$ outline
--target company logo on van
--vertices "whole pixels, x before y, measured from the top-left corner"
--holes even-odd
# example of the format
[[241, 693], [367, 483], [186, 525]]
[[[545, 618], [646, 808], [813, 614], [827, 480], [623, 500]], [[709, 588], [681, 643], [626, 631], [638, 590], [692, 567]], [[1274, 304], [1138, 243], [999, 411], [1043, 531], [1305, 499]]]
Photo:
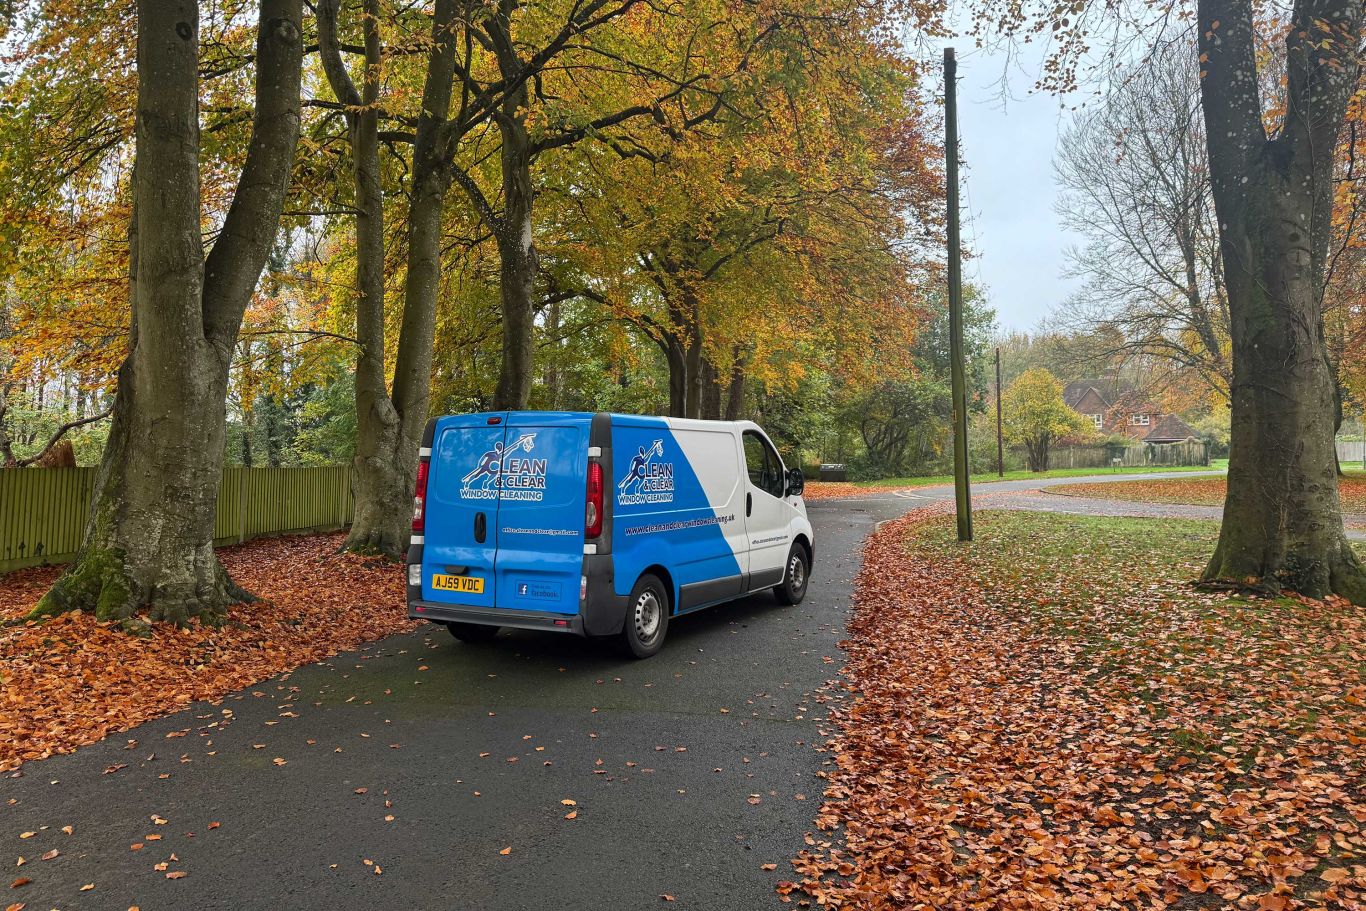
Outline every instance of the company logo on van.
[[494, 499], [540, 501], [544, 495], [547, 467], [547, 459], [531, 457], [536, 433], [526, 433], [510, 444], [497, 443], [480, 457], [475, 468], [462, 478], [461, 499], [486, 500]]
[[673, 501], [674, 481], [674, 466], [671, 462], [653, 461], [657, 457], [663, 457], [663, 439], [656, 439], [650, 447], [641, 446], [631, 460], [627, 474], [618, 484], [618, 504], [623, 505], [669, 503]]

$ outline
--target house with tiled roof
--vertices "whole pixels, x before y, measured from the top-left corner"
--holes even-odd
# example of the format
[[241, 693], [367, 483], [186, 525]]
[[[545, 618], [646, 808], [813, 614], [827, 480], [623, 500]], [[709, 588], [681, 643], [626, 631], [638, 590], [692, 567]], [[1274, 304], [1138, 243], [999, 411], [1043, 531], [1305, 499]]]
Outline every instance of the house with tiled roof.
[[1171, 443], [1191, 441], [1200, 439], [1198, 433], [1188, 424], [1178, 416], [1173, 414], [1168, 414], [1161, 419], [1141, 440], [1147, 443]]
[[1198, 434], [1178, 416], [1164, 413], [1148, 398], [1135, 388], [1114, 377], [1076, 380], [1065, 385], [1063, 392], [1064, 401], [1072, 409], [1092, 421], [1097, 431], [1105, 434], [1126, 436], [1137, 441], [1149, 443], [1167, 443], [1198, 439]]

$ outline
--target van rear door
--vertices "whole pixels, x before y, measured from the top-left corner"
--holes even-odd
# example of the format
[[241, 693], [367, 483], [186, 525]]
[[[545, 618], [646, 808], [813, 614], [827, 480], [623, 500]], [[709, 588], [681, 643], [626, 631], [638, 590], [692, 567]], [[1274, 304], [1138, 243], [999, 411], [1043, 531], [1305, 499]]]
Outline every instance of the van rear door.
[[496, 560], [498, 607], [561, 614], [577, 614], [580, 606], [580, 583], [582, 576], [589, 429], [592, 415], [548, 412], [511, 413], [507, 424], [504, 468], [498, 516], [499, 551]]
[[496, 588], [495, 560], [499, 542], [499, 476], [506, 445], [506, 413], [449, 416], [438, 420], [433, 436], [424, 537], [422, 598], [427, 601], [477, 607], [491, 607], [495, 604]]

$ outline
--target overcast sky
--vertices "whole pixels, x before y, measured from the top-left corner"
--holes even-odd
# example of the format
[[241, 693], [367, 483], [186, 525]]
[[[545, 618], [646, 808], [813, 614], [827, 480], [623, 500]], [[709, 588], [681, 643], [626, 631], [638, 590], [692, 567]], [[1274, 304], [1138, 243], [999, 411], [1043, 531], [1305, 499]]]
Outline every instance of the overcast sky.
[[[948, 42], [957, 49], [959, 80], [959, 120], [966, 181], [961, 199], [963, 210], [963, 242], [977, 253], [976, 261], [965, 265], [965, 279], [983, 285], [1002, 329], [1032, 329], [1068, 296], [1076, 281], [1063, 278], [1065, 249], [1080, 239], [1061, 227], [1053, 207], [1058, 192], [1052, 164], [1058, 134], [1066, 127], [1067, 117], [1056, 96], [1030, 92], [1035, 75], [1006, 64], [1004, 56], [973, 48], [971, 39], [961, 38]], [[1008, 71], [1008, 97], [1002, 98], [1002, 76]]]

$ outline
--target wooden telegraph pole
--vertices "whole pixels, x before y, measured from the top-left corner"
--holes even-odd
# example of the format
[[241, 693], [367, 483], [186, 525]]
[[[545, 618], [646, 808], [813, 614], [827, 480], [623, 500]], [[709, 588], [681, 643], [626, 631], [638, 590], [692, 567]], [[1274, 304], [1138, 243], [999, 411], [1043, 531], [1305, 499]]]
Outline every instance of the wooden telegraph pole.
[[1001, 386], [1001, 369], [1000, 350], [998, 345], [995, 349], [996, 408], [998, 453], [998, 477], [1004, 478], [1003, 457], [1003, 432]]
[[945, 48], [944, 55], [946, 153], [948, 260], [948, 290], [950, 318], [952, 420], [954, 437], [955, 492], [958, 540], [964, 542], [973, 540], [967, 432], [966, 387], [963, 333], [959, 207], [957, 111], [956, 96], [956, 60], [953, 48]]

